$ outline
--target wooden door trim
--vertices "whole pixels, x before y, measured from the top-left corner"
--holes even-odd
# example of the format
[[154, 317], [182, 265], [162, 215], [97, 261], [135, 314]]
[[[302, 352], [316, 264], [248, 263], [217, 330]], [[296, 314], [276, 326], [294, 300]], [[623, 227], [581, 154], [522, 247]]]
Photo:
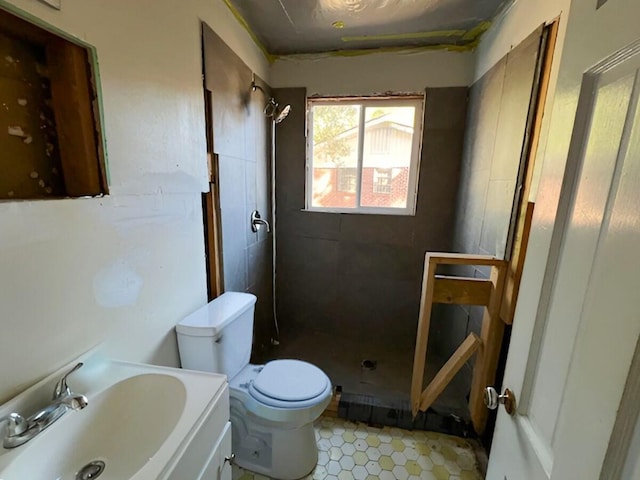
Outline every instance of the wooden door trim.
[[559, 18], [556, 18], [552, 23], [546, 26], [546, 42], [541, 46], [545, 49], [542, 53], [542, 65], [532, 121], [533, 123], [530, 137], [528, 141], [526, 158], [524, 164], [524, 180], [517, 206], [518, 213], [515, 219], [515, 226], [512, 245], [508, 253], [508, 263], [500, 314], [501, 319], [509, 326], [513, 321], [522, 275], [533, 215], [534, 203], [529, 201], [531, 193], [536, 160], [542, 128], [545, 106], [547, 101], [553, 61], [557, 40], [559, 25]]

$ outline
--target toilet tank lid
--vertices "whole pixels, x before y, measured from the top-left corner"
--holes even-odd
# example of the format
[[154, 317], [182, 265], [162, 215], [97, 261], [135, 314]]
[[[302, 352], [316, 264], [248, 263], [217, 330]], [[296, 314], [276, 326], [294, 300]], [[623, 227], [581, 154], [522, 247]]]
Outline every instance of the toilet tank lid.
[[236, 292], [227, 292], [187, 316], [176, 325], [176, 332], [182, 334], [192, 336], [203, 336], [214, 337], [218, 336], [225, 327], [248, 309], [254, 305], [257, 299], [254, 295], [246, 293]]

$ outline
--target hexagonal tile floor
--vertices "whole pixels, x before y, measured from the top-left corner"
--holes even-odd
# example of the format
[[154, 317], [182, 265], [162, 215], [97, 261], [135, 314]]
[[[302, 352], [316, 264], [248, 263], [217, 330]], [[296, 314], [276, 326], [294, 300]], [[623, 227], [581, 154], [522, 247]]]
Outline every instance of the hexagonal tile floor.
[[[465, 439], [437, 433], [418, 431], [410, 431], [387, 427], [381, 428], [370, 427], [364, 424], [358, 424], [342, 419], [323, 417], [316, 422], [315, 427], [319, 450], [318, 466], [304, 479], [327, 480], [464, 480], [483, 480], [478, 468], [473, 448]], [[234, 465], [233, 480], [267, 480], [265, 476], [254, 474]]]

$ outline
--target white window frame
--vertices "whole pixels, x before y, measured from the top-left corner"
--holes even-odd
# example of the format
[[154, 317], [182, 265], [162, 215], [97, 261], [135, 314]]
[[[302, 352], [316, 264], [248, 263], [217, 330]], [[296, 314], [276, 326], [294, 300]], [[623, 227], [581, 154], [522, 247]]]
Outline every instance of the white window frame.
[[[316, 97], [307, 99], [307, 142], [306, 147], [305, 210], [316, 212], [414, 216], [416, 207], [423, 132], [423, 123], [425, 104], [425, 95], [404, 95], [403, 96], [371, 97], [337, 97], [325, 98]], [[414, 129], [408, 182], [407, 203], [406, 208], [378, 207], [361, 206], [362, 174], [364, 150], [364, 127], [365, 107], [376, 107], [374, 106], [391, 107], [400, 107], [411, 106], [415, 107]], [[312, 205], [313, 195], [312, 185], [313, 181], [313, 105], [361, 105], [359, 127], [358, 148], [356, 174], [356, 206], [352, 208], [320, 207]]]

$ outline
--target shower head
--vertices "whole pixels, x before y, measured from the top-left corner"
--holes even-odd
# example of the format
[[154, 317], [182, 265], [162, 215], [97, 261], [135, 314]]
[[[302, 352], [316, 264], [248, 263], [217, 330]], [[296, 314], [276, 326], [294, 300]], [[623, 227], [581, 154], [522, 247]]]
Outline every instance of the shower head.
[[284, 106], [274, 118], [274, 122], [277, 124], [281, 122], [289, 115], [291, 108], [292, 107], [288, 104]]
[[[282, 108], [279, 107], [279, 105], [273, 97], [270, 97], [266, 105], [263, 110], [263, 112], [267, 117], [272, 119], [276, 124], [281, 122], [287, 117], [291, 110], [291, 106], [287, 104]], [[256, 91], [259, 90], [265, 94], [267, 93], [260, 85], [256, 84], [255, 79], [254, 79], [251, 84], [252, 91]]]
[[288, 104], [281, 108], [274, 98], [270, 98], [268, 102], [263, 111], [266, 116], [272, 119], [275, 123], [279, 123], [283, 121], [287, 117], [290, 112], [291, 108]]

